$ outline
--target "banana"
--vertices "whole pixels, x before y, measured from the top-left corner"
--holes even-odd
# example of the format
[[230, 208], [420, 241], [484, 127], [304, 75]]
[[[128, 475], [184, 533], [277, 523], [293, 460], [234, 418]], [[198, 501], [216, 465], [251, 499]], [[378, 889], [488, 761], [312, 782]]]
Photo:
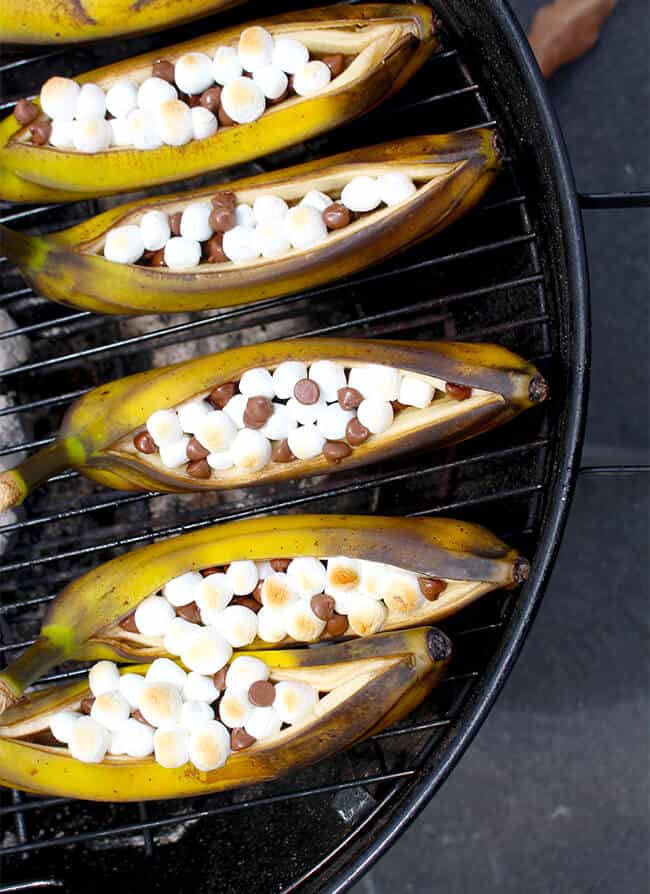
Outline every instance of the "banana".
[[[466, 439], [501, 424], [547, 397], [547, 384], [533, 365], [498, 345], [443, 342], [418, 342], [314, 338], [251, 345], [137, 374], [95, 388], [76, 401], [67, 412], [55, 441], [0, 477], [0, 512], [23, 501], [33, 487], [67, 468], [77, 468], [83, 475], [107, 486], [126, 490], [201, 491], [272, 482], [365, 465], [410, 450], [444, 445]], [[165, 468], [158, 453], [140, 453], [133, 444], [154, 411], [177, 407], [197, 399], [207, 409], [202, 399], [226, 383], [239, 383], [247, 370], [274, 370], [285, 361], [299, 361], [307, 366], [322, 360], [333, 361], [352, 372], [376, 364], [435, 384], [437, 397], [421, 409], [412, 405], [398, 411], [388, 428], [351, 447], [342, 440], [343, 454], [334, 464], [321, 452], [311, 458], [280, 461], [274, 448], [267, 463], [259, 468], [247, 467], [245, 458], [223, 471], [210, 470], [204, 460], [206, 478], [192, 477], [185, 459], [180, 468]], [[466, 399], [458, 400], [443, 393], [447, 383], [456, 383], [471, 389]], [[278, 433], [268, 432], [269, 439], [278, 438]], [[273, 412], [283, 411], [276, 401]]]
[[[210, 527], [153, 544], [107, 562], [69, 584], [49, 606], [38, 639], [0, 674], [0, 711], [15, 702], [30, 684], [61, 661], [108, 659], [139, 663], [167, 653], [163, 636], [145, 636], [122, 624], [143, 602], [175, 579], [190, 572], [207, 571], [248, 560], [293, 559], [300, 557], [346, 557], [324, 587], [328, 590], [354, 589], [349, 596], [351, 619], [355, 604], [368, 606], [368, 596], [362, 594], [353, 575], [376, 570], [382, 582], [397, 573], [388, 611], [384, 610], [383, 629], [398, 629], [443, 619], [492, 589], [515, 586], [527, 579], [530, 564], [518, 553], [481, 526], [449, 519], [407, 519], [371, 516], [307, 515], [251, 519]], [[425, 579], [438, 583], [438, 597], [423, 599], [416, 588]], [[402, 593], [406, 601], [402, 606], [393, 600]], [[322, 623], [320, 637], [329, 635]], [[342, 633], [353, 633], [344, 623]], [[369, 601], [379, 605], [375, 586], [375, 597]], [[279, 585], [285, 576], [275, 575]], [[253, 645], [265, 646], [260, 638]], [[220, 618], [213, 622], [218, 631]], [[291, 581], [291, 565], [286, 578]]]
[[[433, 13], [429, 6], [405, 4], [370, 4], [332, 7], [289, 13], [258, 22], [276, 36], [292, 36], [302, 41], [313, 54], [343, 53], [353, 60], [347, 69], [318, 94], [308, 98], [294, 96], [267, 108], [263, 115], [251, 123], [220, 128], [213, 136], [174, 147], [169, 145], [142, 151], [130, 148], [112, 148], [92, 155], [30, 143], [30, 133], [35, 121], [21, 127], [13, 114], [0, 123], [0, 199], [18, 202], [53, 202], [75, 200], [136, 190], [222, 169], [301, 142], [363, 114], [397, 91], [412, 77], [438, 45]], [[139, 84], [151, 75], [152, 64], [162, 56], [173, 63], [183, 54], [193, 51], [213, 54], [217, 46], [236, 44], [243, 29], [241, 25], [86, 73], [75, 79], [80, 83], [92, 82], [106, 90], [120, 79], [129, 78]]]
[[56, 301], [102, 313], [117, 314], [199, 310], [243, 304], [316, 287], [364, 269], [445, 228], [473, 207], [487, 190], [500, 166], [500, 154], [495, 133], [487, 128], [458, 134], [414, 137], [364, 148], [220, 186], [235, 193], [238, 203], [252, 204], [257, 196], [270, 193], [292, 203], [314, 189], [335, 195], [356, 175], [377, 176], [394, 170], [408, 175], [419, 187], [410, 198], [367, 214], [342, 229], [332, 231], [321, 245], [300, 251], [294, 249], [277, 258], [235, 263], [202, 263], [191, 271], [112, 262], [102, 256], [107, 233], [113, 228], [138, 223], [147, 211], [161, 210], [171, 215], [184, 209], [191, 202], [214, 195], [214, 187], [169, 196], [140, 200], [115, 208], [60, 233], [29, 237], [0, 226], [0, 252], [14, 261], [35, 291]]

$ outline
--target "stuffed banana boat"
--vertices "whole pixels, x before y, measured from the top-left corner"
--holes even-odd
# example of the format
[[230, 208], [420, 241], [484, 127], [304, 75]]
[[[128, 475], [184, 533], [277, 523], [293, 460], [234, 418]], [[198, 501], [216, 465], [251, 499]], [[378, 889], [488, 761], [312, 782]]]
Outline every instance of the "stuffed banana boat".
[[271, 342], [238, 348], [123, 378], [92, 390], [72, 404], [54, 442], [0, 476], [0, 511], [22, 502], [34, 486], [68, 468], [77, 468], [83, 475], [109, 487], [128, 490], [197, 491], [238, 487], [318, 474], [365, 465], [410, 450], [459, 442], [496, 426], [545, 399], [548, 386], [536, 368], [501, 346], [446, 342], [416, 342], [317, 338]]
[[140, 189], [221, 169], [303, 141], [361, 115], [401, 88], [438, 46], [432, 9], [425, 5], [373, 4], [352, 7], [347, 5], [289, 13], [245, 26], [237, 26], [84, 74], [74, 81], [54, 75], [44, 84], [36, 101], [22, 100], [0, 126], [0, 198], [9, 201], [42, 202], [74, 200]]
[[12, 259], [35, 290], [53, 300], [103, 313], [141, 313], [198, 310], [248, 303], [312, 288], [364, 269], [445, 228], [467, 212], [480, 200], [499, 170], [500, 158], [496, 134], [488, 128], [464, 133], [415, 137], [357, 150], [231, 183], [167, 197], [140, 200], [108, 211], [72, 228], [46, 236], [28, 236], [0, 227], [0, 251]]
[[0, 708], [9, 706], [44, 673], [65, 660], [146, 661], [156, 657], [180, 658], [184, 667], [202, 676], [218, 674], [231, 658], [233, 649], [260, 648], [282, 642], [311, 642], [341, 636], [364, 636], [433, 622], [447, 616], [495, 588], [514, 587], [528, 578], [529, 565], [525, 558], [482, 527], [448, 519], [406, 519], [372, 516], [310, 515], [263, 518], [225, 524], [168, 539], [111, 560], [69, 584], [49, 606], [38, 639], [0, 674]]

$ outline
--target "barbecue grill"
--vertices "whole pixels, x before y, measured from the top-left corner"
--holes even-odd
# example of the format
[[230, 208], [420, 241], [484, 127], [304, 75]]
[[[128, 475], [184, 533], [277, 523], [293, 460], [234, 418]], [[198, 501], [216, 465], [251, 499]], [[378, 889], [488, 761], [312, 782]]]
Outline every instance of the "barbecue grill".
[[[71, 472], [57, 476], [0, 528], [6, 551], [0, 558], [0, 653], [8, 661], [34, 638], [46, 603], [72, 578], [116, 554], [163, 535], [258, 513], [324, 511], [421, 515], [444, 513], [486, 524], [533, 559], [533, 575], [520, 592], [491, 594], [442, 625], [457, 646], [454, 661], [441, 687], [407, 720], [341, 755], [287, 779], [246, 790], [190, 800], [132, 805], [94, 804], [2, 791], [0, 801], [3, 892], [34, 889], [109, 890], [145, 875], [149, 890], [291, 892], [342, 891], [376, 859], [435, 792], [480, 726], [514, 662], [531, 623], [555, 557], [572, 492], [583, 428], [588, 366], [587, 280], [579, 208], [632, 204], [647, 197], [577, 195], [557, 125], [524, 38], [506, 6], [496, 0], [433, 2], [445, 26], [444, 46], [400, 95], [361, 121], [240, 170], [249, 174], [368, 143], [412, 134], [493, 126], [504, 144], [507, 163], [485, 202], [461, 223], [389, 263], [313, 291], [228, 311], [137, 318], [106, 318], [66, 309], [35, 296], [6, 261], [0, 264], [1, 306], [14, 320], [0, 335], [5, 344], [4, 389], [9, 398], [0, 411], [0, 457], [10, 466], [23, 451], [48, 443], [67, 404], [91, 386], [148, 367], [246, 341], [320, 334], [494, 340], [532, 360], [550, 381], [552, 401], [494, 433], [454, 448], [382, 463], [361, 471], [249, 491], [189, 496], [108, 494]], [[242, 9], [168, 33], [117, 44], [43, 52], [7, 52], [0, 70], [4, 80], [2, 110], [8, 111], [19, 96], [35, 91], [50, 73], [70, 74], [266, 12], [253, 2]], [[104, 201], [40, 207], [1, 207], [0, 219], [16, 228], [44, 232], [77, 222], [107, 206]], [[51, 679], [73, 676], [77, 671], [63, 667]]]

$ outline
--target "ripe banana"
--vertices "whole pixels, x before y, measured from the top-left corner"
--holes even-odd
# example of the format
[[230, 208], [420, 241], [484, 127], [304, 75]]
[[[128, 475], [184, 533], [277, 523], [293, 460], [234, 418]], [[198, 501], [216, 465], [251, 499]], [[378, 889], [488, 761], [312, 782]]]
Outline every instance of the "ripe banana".
[[[262, 116], [251, 123], [220, 128], [213, 136], [178, 147], [168, 146], [142, 151], [130, 148], [113, 148], [90, 155], [31, 143], [28, 135], [37, 121], [21, 127], [13, 114], [0, 123], [0, 199], [19, 202], [53, 202], [80, 199], [131, 191], [225, 168], [301, 142], [363, 114], [397, 91], [412, 77], [438, 45], [432, 9], [426, 5], [370, 4], [299, 11], [260, 21], [273, 35], [297, 37], [314, 53], [344, 53], [355, 59], [345, 72], [317, 95], [307, 98], [295, 96], [268, 108]], [[168, 48], [143, 55], [84, 74], [76, 79], [79, 83], [92, 82], [106, 90], [119, 79], [128, 78], [140, 83], [150, 76], [153, 63], [162, 56], [173, 63], [183, 54], [193, 51], [213, 54], [217, 46], [236, 43], [244, 26], [240, 25]]]
[[[162, 589], [168, 582], [189, 572], [208, 572], [244, 560], [278, 560], [302, 557], [347, 557], [354, 574], [359, 565], [355, 560], [378, 564], [380, 575], [389, 566], [406, 569], [411, 580], [432, 579], [442, 586], [437, 598], [422, 600], [411, 609], [393, 608], [385, 614], [383, 629], [395, 629], [427, 623], [446, 617], [490, 590], [515, 586], [527, 579], [530, 565], [521, 555], [481, 526], [449, 519], [407, 519], [371, 516], [309, 515], [251, 519], [211, 527], [163, 541], [115, 558], [69, 584], [49, 606], [38, 639], [0, 674], [0, 711], [14, 703], [31, 683], [62, 661], [107, 659], [136, 662], [167, 654], [162, 636], [148, 636], [131, 632], [120, 625], [145, 600]], [[347, 568], [335, 579], [357, 587]]]
[[[457, 442], [495, 427], [546, 398], [547, 384], [533, 365], [498, 345], [444, 342], [416, 342], [317, 338], [271, 342], [238, 348], [162, 368], [136, 374], [96, 388], [77, 400], [67, 412], [56, 440], [13, 469], [0, 474], [0, 511], [22, 502], [36, 485], [67, 468], [76, 468], [87, 477], [110, 487], [128, 490], [157, 489], [170, 492], [203, 491], [278, 481], [364, 465], [407, 451]], [[422, 409], [412, 405], [398, 411], [389, 428], [350, 448], [342, 441], [346, 454], [334, 466], [322, 453], [310, 459], [272, 460], [258, 470], [249, 471], [244, 461], [222, 471], [207, 470], [209, 477], [199, 478], [188, 475], [187, 466], [166, 469], [157, 453], [141, 453], [133, 443], [154, 411], [178, 406], [207, 396], [224, 383], [238, 383], [247, 370], [263, 368], [271, 370], [287, 360], [304, 362], [307, 366], [318, 360], [329, 360], [352, 369], [374, 364], [412, 373], [436, 384], [438, 397]], [[447, 382], [471, 388], [467, 399], [458, 400], [443, 394]]]

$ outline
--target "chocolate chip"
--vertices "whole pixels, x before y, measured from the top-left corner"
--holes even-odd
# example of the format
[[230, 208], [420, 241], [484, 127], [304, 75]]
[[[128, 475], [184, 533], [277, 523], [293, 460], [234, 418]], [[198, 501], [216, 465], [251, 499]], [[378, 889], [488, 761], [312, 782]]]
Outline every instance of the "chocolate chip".
[[214, 566], [207, 568], [203, 569], [199, 572], [203, 578], [208, 577], [214, 574], [220, 573], [224, 573], [225, 569], [225, 566]]
[[295, 93], [294, 80], [294, 76], [295, 75], [291, 74], [288, 77], [288, 82], [287, 91], [289, 95], [294, 95]]
[[311, 609], [319, 620], [327, 621], [331, 620], [335, 614], [335, 601], [331, 596], [324, 594], [312, 596], [310, 603]]
[[143, 715], [139, 709], [134, 709], [131, 715], [134, 719], [141, 723], [148, 725], [148, 723]]
[[322, 57], [322, 61], [327, 65], [330, 70], [332, 79], [341, 74], [344, 68], [345, 60], [343, 54], [327, 54]]
[[52, 128], [51, 121], [43, 120], [41, 121], [37, 121], [31, 129], [31, 140], [34, 145], [43, 145], [47, 144], [50, 138]]
[[262, 605], [252, 596], [236, 596], [231, 599], [230, 605], [240, 605], [256, 613], [260, 611]]
[[456, 383], [446, 382], [445, 386], [445, 390], [448, 396], [456, 400], [461, 401], [468, 399], [471, 395], [472, 391], [471, 387]]
[[359, 420], [355, 417], [349, 421], [346, 427], [346, 438], [349, 444], [354, 447], [362, 444], [369, 438], [370, 434], [369, 430], [359, 422]]
[[139, 630], [136, 624], [135, 619], [135, 610], [120, 620], [119, 623], [119, 627], [124, 630], [128, 632], [135, 633], [139, 633]]
[[171, 233], [174, 236], [180, 236], [180, 226], [181, 222], [182, 212], [178, 211], [170, 215], [169, 221]]
[[234, 192], [227, 190], [216, 192], [211, 201], [214, 207], [220, 206], [224, 206], [231, 209], [234, 209], [236, 205], [236, 197]]
[[351, 447], [343, 441], [326, 441], [322, 451], [324, 457], [330, 462], [335, 464], [339, 463], [345, 458], [349, 456], [352, 452]]
[[207, 399], [210, 404], [216, 409], [223, 409], [237, 391], [237, 387], [235, 383], [231, 382], [227, 382], [216, 387], [212, 390]]
[[149, 261], [149, 267], [162, 267], [166, 266], [164, 255], [164, 249], [159, 249], [153, 253]]
[[186, 469], [187, 474], [191, 477], [199, 479], [206, 479], [210, 478], [211, 472], [210, 466], [205, 459], [201, 459], [194, 461], [187, 464]]
[[335, 613], [334, 614], [331, 619], [327, 621], [326, 628], [326, 633], [332, 636], [340, 636], [344, 634], [348, 627], [348, 619], [346, 615]]
[[80, 709], [82, 713], [86, 715], [90, 715], [93, 703], [94, 703], [95, 699], [93, 696], [87, 696], [82, 699], [80, 703]]
[[186, 101], [190, 108], [194, 108], [200, 105], [201, 98], [202, 94], [188, 94]]
[[213, 209], [209, 217], [209, 224], [212, 228], [214, 232], [222, 233], [235, 227], [235, 210], [225, 205], [216, 205]]
[[39, 114], [39, 107], [34, 103], [24, 98], [19, 100], [14, 109], [14, 115], [17, 121], [23, 126], [29, 124], [37, 118]]
[[272, 705], [275, 700], [275, 688], [273, 684], [267, 680], [258, 680], [251, 684], [248, 691], [248, 698], [251, 703], [258, 707], [267, 707]]
[[173, 85], [175, 82], [175, 71], [173, 63], [164, 59], [160, 59], [155, 61], [152, 67], [152, 77], [156, 77], [166, 81]]
[[209, 450], [202, 446], [195, 436], [193, 436], [188, 443], [186, 450], [186, 455], [190, 461], [195, 461], [204, 459], [209, 455]]
[[249, 397], [243, 415], [243, 420], [245, 427], [253, 429], [261, 429], [273, 414], [273, 405], [271, 400], [266, 397], [257, 396], [255, 397]]
[[289, 447], [287, 439], [283, 439], [276, 444], [272, 451], [271, 458], [273, 462], [282, 463], [293, 462], [296, 458]]
[[262, 604], [262, 594], [263, 582], [260, 580], [251, 594], [254, 600], [261, 606]]
[[222, 126], [235, 126], [236, 122], [225, 112], [222, 105], [219, 105], [217, 115], [219, 122]]
[[320, 395], [320, 388], [316, 382], [307, 378], [303, 378], [296, 382], [294, 389], [294, 396], [298, 402], [304, 405], [312, 405], [318, 402]]
[[407, 408], [408, 405], [402, 403], [398, 400], [394, 400], [390, 402], [394, 412], [396, 413]]
[[231, 732], [231, 747], [232, 751], [237, 751], [245, 749], [255, 743], [256, 739], [247, 733], [244, 728], [233, 728]]
[[208, 263], [222, 263], [229, 260], [223, 249], [223, 233], [219, 232], [214, 234], [211, 238], [202, 244], [202, 250], [203, 256]]
[[357, 389], [349, 387], [345, 387], [338, 390], [337, 393], [338, 402], [342, 409], [347, 411], [357, 409], [363, 400], [363, 395]]
[[133, 444], [138, 451], [145, 454], [154, 454], [157, 450], [156, 444], [150, 434], [146, 429], [143, 431], [138, 433], [133, 439]]
[[219, 692], [223, 692], [226, 687], [226, 677], [228, 668], [229, 667], [225, 666], [213, 675], [213, 681], [216, 688]]
[[290, 559], [280, 558], [270, 559], [270, 564], [273, 570], [277, 572], [285, 572], [288, 568], [291, 561]]
[[200, 105], [207, 109], [216, 115], [219, 107], [221, 96], [221, 87], [217, 86], [206, 89], [200, 96]]
[[322, 213], [322, 217], [326, 227], [330, 230], [337, 230], [345, 227], [349, 225], [351, 221], [351, 214], [347, 207], [341, 203], [331, 203]]
[[186, 605], [176, 607], [176, 615], [193, 624], [201, 624], [202, 620], [199, 608], [196, 602], [192, 602]]
[[420, 590], [425, 599], [429, 601], [435, 601], [439, 596], [447, 587], [447, 582], [441, 579], [424, 577], [418, 577], [418, 582]]

